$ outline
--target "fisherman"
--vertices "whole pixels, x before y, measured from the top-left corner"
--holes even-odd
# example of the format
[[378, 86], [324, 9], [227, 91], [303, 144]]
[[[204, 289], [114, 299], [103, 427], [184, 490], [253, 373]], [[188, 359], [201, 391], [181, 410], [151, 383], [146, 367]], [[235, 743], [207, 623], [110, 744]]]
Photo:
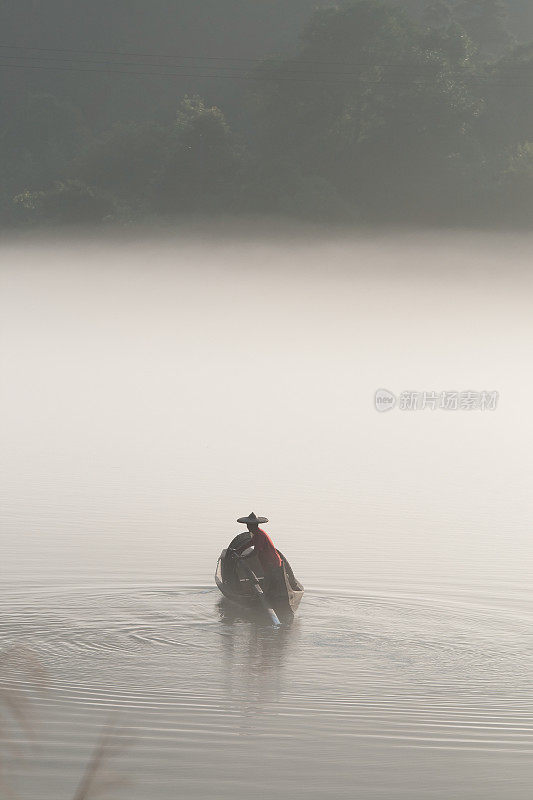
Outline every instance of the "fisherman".
[[268, 535], [258, 525], [268, 523], [267, 517], [257, 517], [253, 511], [249, 516], [240, 518], [236, 521], [241, 524], [246, 524], [252, 539], [236, 550], [239, 554], [249, 548], [253, 544], [253, 554], [257, 555], [263, 571], [265, 580], [264, 581], [263, 591], [267, 594], [274, 589], [280, 577], [282, 562], [280, 557], [274, 545]]

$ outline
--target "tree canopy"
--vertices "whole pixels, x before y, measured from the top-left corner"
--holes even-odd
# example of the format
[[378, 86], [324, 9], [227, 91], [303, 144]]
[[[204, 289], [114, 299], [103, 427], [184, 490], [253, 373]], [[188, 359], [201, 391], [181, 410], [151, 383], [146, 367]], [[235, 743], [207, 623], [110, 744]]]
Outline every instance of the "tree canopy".
[[[528, 224], [533, 214], [533, 113], [529, 100], [533, 87], [533, 44], [519, 44], [508, 26], [509, 14], [500, 0], [407, 0], [403, 3], [353, 0], [339, 4], [324, 3], [307, 15], [298, 39], [283, 42], [285, 53], [242, 61], [246, 56], [225, 57], [206, 95], [195, 90], [202, 68], [191, 67], [190, 91], [170, 96], [167, 82], [151, 107], [168, 102], [166, 113], [147, 118], [145, 112], [130, 114], [128, 94], [113, 113], [92, 114], [95, 93], [122, 80], [123, 56], [118, 68], [112, 60], [105, 76], [68, 74], [53, 93], [37, 84], [46, 79], [47, 60], [37, 60], [36, 85], [29, 92], [15, 84], [2, 90], [3, 120], [0, 131], [1, 206], [4, 224], [97, 218], [119, 221], [202, 213], [273, 214], [327, 221], [426, 224]], [[312, 5], [302, 1], [291, 4], [293, 25]], [[143, 104], [142, 80], [129, 75], [129, 88]], [[98, 39], [102, 34], [92, 10], [88, 34]], [[118, 2], [110, 15], [110, 26], [122, 16], [123, 4]], [[136, 26], [146, 11], [146, 3], [136, 0]], [[239, 12], [257, 21], [260, 14], [238, 3]], [[183, 19], [194, 18], [191, 4], [182, 3]], [[147, 57], [137, 54], [133, 72], [139, 72]], [[81, 41], [81, 31], [71, 29], [72, 41]], [[161, 14], [170, 14], [170, 4], [161, 3]], [[221, 21], [221, 1], [212, 19]], [[224, 19], [234, 36], [235, 20]], [[226, 87], [215, 100], [217, 82]], [[273, 37], [272, 25], [262, 22]], [[131, 32], [130, 45], [139, 44]]]

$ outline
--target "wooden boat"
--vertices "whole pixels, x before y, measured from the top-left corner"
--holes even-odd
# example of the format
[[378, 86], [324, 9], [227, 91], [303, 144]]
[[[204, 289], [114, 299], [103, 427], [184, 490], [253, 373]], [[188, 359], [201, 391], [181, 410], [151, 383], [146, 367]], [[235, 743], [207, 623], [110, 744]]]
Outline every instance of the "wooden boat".
[[253, 554], [245, 558], [237, 558], [234, 551], [252, 544], [250, 534], [246, 531], [235, 537], [227, 548], [223, 550], [219, 558], [215, 575], [215, 580], [218, 587], [225, 596], [234, 602], [247, 607], [253, 607], [259, 605], [259, 600], [266, 606], [270, 606], [281, 621], [285, 621], [292, 618], [301, 600], [304, 590], [303, 586], [295, 577], [289, 563], [280, 551], [277, 551], [282, 562], [279, 578], [274, 588], [262, 597], [258, 597], [257, 588], [257, 582], [261, 588], [264, 581], [264, 575], [258, 556]]

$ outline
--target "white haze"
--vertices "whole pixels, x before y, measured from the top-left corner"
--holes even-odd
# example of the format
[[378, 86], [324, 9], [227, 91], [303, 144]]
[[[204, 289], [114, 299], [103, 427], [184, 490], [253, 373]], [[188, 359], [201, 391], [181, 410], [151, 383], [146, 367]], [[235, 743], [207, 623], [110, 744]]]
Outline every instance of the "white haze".
[[[0, 245], [0, 512], [2, 649], [31, 653], [49, 675], [47, 686], [31, 690], [35, 750], [12, 722], [0, 729], [0, 764], [23, 800], [56, 800], [73, 794], [103, 725], [111, 716], [133, 740], [112, 765], [132, 783], [110, 796], [119, 800], [197, 800], [289, 796], [295, 800], [450, 800], [529, 800], [532, 780], [531, 597], [533, 282], [531, 255], [533, 237], [446, 234], [367, 236], [312, 232], [207, 232], [199, 229], [187, 235], [14, 239]], [[213, 576], [218, 553], [241, 528], [235, 518], [251, 511], [270, 517], [268, 530], [307, 589], [294, 624], [275, 632], [220, 607]], [[499, 391], [499, 405], [495, 411], [376, 411], [372, 401], [376, 389]], [[27, 689], [16, 658], [1, 668], [0, 692]]]
[[[533, 352], [531, 240], [525, 237], [425, 236], [290, 238], [269, 241], [264, 235], [255, 240], [226, 237], [104, 242], [76, 241], [3, 244], [1, 257], [2, 491], [5, 578], [63, 576], [208, 580], [220, 545], [238, 529], [234, 518], [251, 510], [270, 516], [272, 536], [298, 563], [307, 583], [316, 586], [357, 586], [361, 580], [392, 578], [470, 582], [486, 574], [511, 580], [529, 567], [532, 463], [531, 365]], [[494, 413], [430, 412], [376, 414], [373, 392], [380, 387], [399, 390], [498, 390], [500, 406]]]

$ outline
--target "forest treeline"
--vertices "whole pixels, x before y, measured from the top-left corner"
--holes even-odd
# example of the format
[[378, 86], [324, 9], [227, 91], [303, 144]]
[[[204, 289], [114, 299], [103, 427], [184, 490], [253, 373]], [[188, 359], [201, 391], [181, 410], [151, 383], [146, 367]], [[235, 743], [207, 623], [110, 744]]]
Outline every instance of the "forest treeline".
[[[270, 215], [326, 222], [377, 224], [528, 226], [533, 222], [533, 46], [516, 33], [516, 21], [530, 5], [492, 0], [408, 0], [386, 3], [364, 0], [333, 4], [293, 0], [292, 36], [277, 40], [271, 21], [265, 38], [274, 55], [266, 56], [255, 47], [225, 54], [211, 43], [209, 53], [170, 56], [177, 49], [154, 52], [140, 48], [139, 40], [111, 38], [92, 49], [82, 37], [39, 40], [34, 35], [1, 52], [0, 213], [3, 227], [51, 224], [173, 220], [184, 215]], [[0, 18], [6, 30], [5, 3], [0, 5]]]

